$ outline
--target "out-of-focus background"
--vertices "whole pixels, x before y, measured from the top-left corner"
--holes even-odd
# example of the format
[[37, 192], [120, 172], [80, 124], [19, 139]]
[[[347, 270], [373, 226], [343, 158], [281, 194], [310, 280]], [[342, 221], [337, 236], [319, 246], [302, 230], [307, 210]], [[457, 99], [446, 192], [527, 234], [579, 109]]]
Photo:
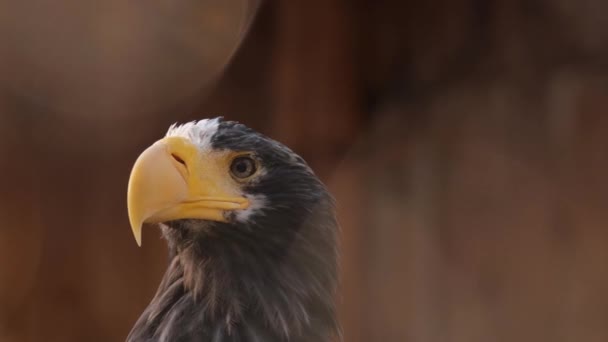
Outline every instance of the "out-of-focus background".
[[152, 296], [166, 266], [166, 249], [158, 231], [145, 230], [143, 248], [137, 248], [128, 225], [125, 200], [128, 175], [134, 159], [145, 147], [163, 135], [171, 123], [220, 115], [242, 122], [285, 143], [306, 158], [337, 197], [343, 232], [342, 283], [339, 304], [346, 342], [608, 341], [608, 2], [600, 0], [302, 0], [251, 2], [244, 0], [154, 0], [148, 1], [90, 0], [0, 1], [0, 341], [121, 341]]

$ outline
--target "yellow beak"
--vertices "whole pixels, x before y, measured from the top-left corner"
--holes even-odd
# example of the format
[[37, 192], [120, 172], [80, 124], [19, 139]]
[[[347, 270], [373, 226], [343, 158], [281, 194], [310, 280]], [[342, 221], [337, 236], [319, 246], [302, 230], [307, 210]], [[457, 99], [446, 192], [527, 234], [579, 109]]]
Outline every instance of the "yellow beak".
[[197, 147], [184, 138], [170, 137], [158, 141], [147, 149], [139, 156], [134, 165], [129, 179], [127, 199], [129, 220], [137, 243], [141, 247], [142, 223], [157, 223], [180, 219], [200, 219], [226, 222], [226, 211], [248, 208], [249, 204], [248, 200], [239, 193], [237, 187], [232, 184], [226, 170], [218, 165], [218, 159], [209, 153], [203, 155]]

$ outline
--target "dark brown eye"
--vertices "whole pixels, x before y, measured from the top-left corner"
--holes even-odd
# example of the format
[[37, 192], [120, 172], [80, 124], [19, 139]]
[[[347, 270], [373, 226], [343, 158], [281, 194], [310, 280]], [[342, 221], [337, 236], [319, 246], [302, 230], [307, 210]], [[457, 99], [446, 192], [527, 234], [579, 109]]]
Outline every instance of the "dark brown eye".
[[245, 156], [241, 156], [243, 157], [238, 157], [233, 160], [231, 165], [230, 170], [234, 177], [242, 179], [249, 177], [256, 172], [256, 166], [255, 162], [252, 158]]

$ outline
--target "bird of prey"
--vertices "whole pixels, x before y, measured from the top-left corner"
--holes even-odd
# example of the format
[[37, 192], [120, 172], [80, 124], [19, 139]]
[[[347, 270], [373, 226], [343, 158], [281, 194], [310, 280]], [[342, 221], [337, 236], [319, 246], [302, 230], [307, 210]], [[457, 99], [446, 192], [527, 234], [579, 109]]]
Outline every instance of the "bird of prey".
[[303, 159], [285, 146], [239, 123], [216, 118], [170, 126], [165, 137], [153, 144], [139, 156], [132, 170], [128, 187], [128, 210], [130, 223], [137, 242], [141, 246], [141, 229], [143, 223], [158, 223], [170, 249], [170, 262], [156, 294], [127, 337], [127, 341], [274, 342], [325, 342], [340, 339], [339, 327], [335, 317], [334, 296], [337, 284], [337, 239], [338, 225], [335, 217], [333, 198]]

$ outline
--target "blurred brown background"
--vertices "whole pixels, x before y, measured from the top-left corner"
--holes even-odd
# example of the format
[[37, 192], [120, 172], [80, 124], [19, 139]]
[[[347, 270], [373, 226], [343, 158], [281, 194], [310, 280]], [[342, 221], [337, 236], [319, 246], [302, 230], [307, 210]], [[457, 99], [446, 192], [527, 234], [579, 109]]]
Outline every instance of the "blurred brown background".
[[343, 232], [343, 268], [340, 308], [346, 342], [406, 341], [608, 341], [608, 180], [608, 2], [597, 0], [435, 0], [425, 1], [297, 0], [250, 3], [240, 0], [153, 0], [148, 2], [83, 0], [0, 1], [0, 341], [122, 341], [156, 289], [166, 265], [166, 249], [156, 230], [145, 230], [143, 248], [137, 248], [127, 223], [125, 198], [129, 170], [138, 153], [163, 134], [172, 122], [221, 115], [244, 123], [290, 145], [312, 164], [337, 197]]

